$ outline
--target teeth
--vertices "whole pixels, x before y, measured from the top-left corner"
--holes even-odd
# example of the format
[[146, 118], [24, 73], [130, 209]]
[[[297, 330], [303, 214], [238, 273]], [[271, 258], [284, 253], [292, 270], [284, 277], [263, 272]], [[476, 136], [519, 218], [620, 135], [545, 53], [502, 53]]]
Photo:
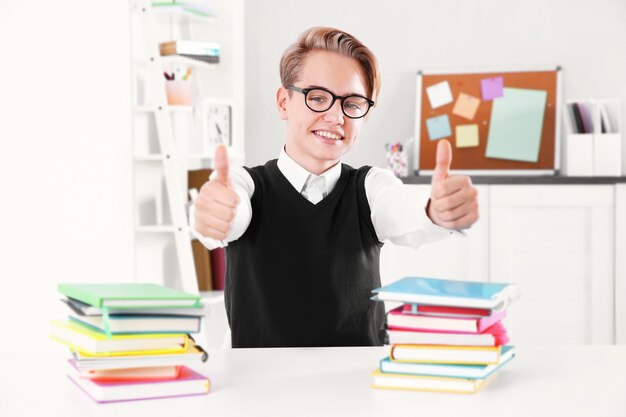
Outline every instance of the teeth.
[[323, 131], [317, 131], [316, 133], [319, 135], [329, 139], [338, 140], [341, 138], [340, 136], [329, 132]]

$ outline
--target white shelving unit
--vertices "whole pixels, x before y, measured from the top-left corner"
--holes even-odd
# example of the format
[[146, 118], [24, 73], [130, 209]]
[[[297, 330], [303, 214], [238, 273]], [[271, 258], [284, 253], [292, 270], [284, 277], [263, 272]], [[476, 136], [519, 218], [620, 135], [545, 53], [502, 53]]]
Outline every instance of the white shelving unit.
[[[187, 207], [187, 171], [213, 166], [213, 147], [206, 141], [207, 135], [203, 120], [206, 116], [205, 101], [225, 100], [231, 107], [231, 136], [230, 153], [233, 163], [244, 164], [244, 89], [243, 0], [220, 0], [208, 3], [213, 12], [210, 16], [203, 16], [180, 7], [153, 6], [152, 2], [144, 0], [130, 0], [131, 22], [133, 137], [133, 165], [135, 228], [135, 278], [137, 282], [154, 282], [191, 292], [198, 292], [198, 288], [192, 252]], [[174, 40], [196, 40], [218, 42], [221, 47], [220, 62], [215, 64], [179, 56], [159, 56], [159, 43]], [[180, 68], [184, 74], [189, 67], [192, 71], [188, 81], [192, 89], [192, 105], [168, 105], [164, 72], [174, 72]]]

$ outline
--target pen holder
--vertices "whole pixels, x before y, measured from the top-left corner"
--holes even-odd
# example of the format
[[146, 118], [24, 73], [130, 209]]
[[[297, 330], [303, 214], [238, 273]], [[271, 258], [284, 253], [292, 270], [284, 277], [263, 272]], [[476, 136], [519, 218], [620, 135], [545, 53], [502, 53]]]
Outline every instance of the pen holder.
[[168, 81], [166, 83], [166, 90], [167, 100], [169, 105], [185, 105], [187, 106], [192, 105], [192, 94], [191, 85], [189, 81], [177, 80]]

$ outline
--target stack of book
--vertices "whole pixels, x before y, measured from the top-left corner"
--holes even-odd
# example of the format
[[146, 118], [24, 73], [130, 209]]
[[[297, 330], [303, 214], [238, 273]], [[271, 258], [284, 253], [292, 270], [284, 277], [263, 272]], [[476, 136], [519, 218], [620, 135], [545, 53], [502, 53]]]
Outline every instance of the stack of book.
[[188, 40], [177, 40], [173, 41], [163, 42], [159, 44], [160, 56], [177, 55], [214, 64], [220, 63], [221, 49], [220, 44], [216, 42]]
[[68, 361], [68, 377], [92, 398], [98, 402], [122, 401], [177, 396], [207, 394], [210, 387], [210, 380], [189, 367], [207, 361], [207, 354], [189, 334], [200, 332], [203, 309], [199, 296], [153, 284], [59, 284], [58, 291], [64, 296], [62, 300], [69, 308], [68, 319], [51, 322], [51, 338], [71, 348], [71, 357]]
[[519, 296], [517, 286], [510, 284], [486, 283], [415, 277], [405, 277], [391, 284], [374, 290], [373, 300], [399, 302], [403, 304], [387, 312], [387, 322], [390, 351], [389, 356], [382, 359], [377, 370], [373, 372], [373, 387], [378, 388], [465, 393], [475, 393], [481, 389], [495, 372], [515, 356], [515, 348], [509, 344], [509, 338], [502, 322], [510, 302]]

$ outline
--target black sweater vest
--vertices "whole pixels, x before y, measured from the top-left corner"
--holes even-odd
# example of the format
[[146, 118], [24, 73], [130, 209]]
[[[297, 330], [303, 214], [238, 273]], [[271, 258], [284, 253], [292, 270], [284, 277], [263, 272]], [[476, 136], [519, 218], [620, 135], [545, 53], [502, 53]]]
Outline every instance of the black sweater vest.
[[251, 199], [252, 213], [251, 223], [245, 233], [226, 248], [225, 304], [232, 335], [232, 347], [291, 347], [380, 345], [384, 342], [384, 305], [370, 300], [371, 290], [380, 286], [379, 257], [382, 244], [378, 240], [370, 216], [370, 208], [365, 194], [364, 181], [370, 167], [363, 167], [357, 170], [342, 164], [340, 178], [332, 192], [315, 206], [294, 189], [278, 168], [276, 159], [263, 165], [248, 170], [254, 182], [255, 190]]

